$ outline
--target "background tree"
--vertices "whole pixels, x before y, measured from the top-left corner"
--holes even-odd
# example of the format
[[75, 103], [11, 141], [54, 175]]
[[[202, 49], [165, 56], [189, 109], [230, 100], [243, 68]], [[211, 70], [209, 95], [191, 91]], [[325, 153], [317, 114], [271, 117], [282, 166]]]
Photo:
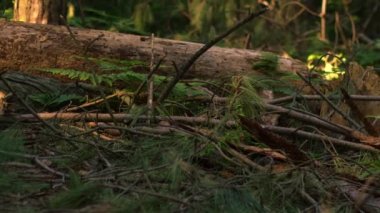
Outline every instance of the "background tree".
[[60, 16], [66, 17], [67, 4], [66, 0], [15, 0], [14, 5], [14, 15], [13, 20], [17, 21], [21, 21], [25, 22], [43, 24], [62, 24], [62, 20]]

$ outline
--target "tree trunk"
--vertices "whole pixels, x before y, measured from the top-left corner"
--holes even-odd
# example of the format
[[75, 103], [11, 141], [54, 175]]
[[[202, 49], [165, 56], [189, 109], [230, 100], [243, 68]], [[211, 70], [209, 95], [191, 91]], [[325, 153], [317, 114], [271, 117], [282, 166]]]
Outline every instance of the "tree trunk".
[[[66, 27], [60, 26], [42, 25], [14, 22], [0, 21], [0, 66], [0, 70], [13, 70], [31, 72], [40, 68], [68, 68], [85, 71], [94, 69], [94, 65], [85, 57], [106, 58], [129, 60], [139, 60], [148, 65], [151, 58], [151, 44], [150, 37], [124, 34], [105, 31], [71, 28], [69, 33]], [[306, 66], [298, 60], [277, 56], [275, 61], [266, 61], [269, 53], [264, 54], [260, 51], [214, 47], [199, 58], [185, 77], [189, 78], [212, 79], [222, 79], [237, 75], [253, 75], [268, 71], [264, 69], [258, 70], [259, 66], [254, 65], [269, 63], [280, 72], [306, 71]], [[154, 38], [154, 51], [156, 62], [165, 57], [163, 65], [157, 74], [175, 75], [174, 63], [180, 68], [203, 44], [156, 38]], [[137, 70], [147, 72], [150, 68], [146, 67]]]
[[60, 16], [66, 17], [66, 0], [15, 0], [14, 5], [14, 20], [19, 21], [31, 23], [46, 24], [53, 24], [57, 25], [63, 23]]

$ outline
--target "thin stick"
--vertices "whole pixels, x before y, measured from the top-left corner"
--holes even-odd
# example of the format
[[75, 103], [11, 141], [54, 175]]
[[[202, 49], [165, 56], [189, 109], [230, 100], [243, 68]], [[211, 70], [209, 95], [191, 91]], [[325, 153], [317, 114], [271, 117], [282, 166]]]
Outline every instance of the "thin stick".
[[15, 96], [20, 102], [35, 118], [46, 126], [54, 132], [60, 135], [62, 135], [62, 132], [49, 123], [47, 122], [39, 116], [35, 110], [26, 103], [17, 93], [10, 85], [6, 79], [3, 76], [4, 72], [0, 75], [0, 79], [8, 89], [11, 93], [12, 92]]
[[231, 148], [227, 148], [227, 152], [228, 152], [236, 158], [255, 169], [261, 171], [265, 171], [265, 168], [254, 162], [248, 158], [246, 156]]
[[[154, 89], [154, 77], [153, 73], [154, 67], [154, 34], [152, 34], [151, 37], [151, 54], [150, 69], [150, 73], [152, 73], [152, 75], [148, 77], [147, 81], [148, 87], [148, 96], [147, 101], [148, 113], [148, 117], [152, 117], [153, 115], [154, 105], [153, 107]], [[149, 124], [151, 123], [151, 119], [148, 119], [147, 122]]]
[[62, 178], [69, 177], [69, 175], [55, 170], [51, 168], [40, 160], [40, 159], [36, 157], [37, 158], [34, 158], [35, 163], [44, 169], [51, 173], [55, 175], [61, 176]]
[[97, 104], [102, 103], [107, 99], [111, 99], [111, 98], [119, 96], [119, 95], [117, 92], [111, 95], [106, 96], [103, 100], [103, 98], [94, 100], [95, 101], [88, 102], [83, 104], [79, 106], [77, 106], [71, 107], [65, 110], [67, 112], [75, 111], [81, 109], [82, 109], [86, 107], [97, 105]]
[[351, 132], [354, 130], [347, 127], [335, 124], [314, 114], [300, 111], [296, 111], [295, 109], [288, 109], [283, 107], [267, 104], [266, 103], [265, 107], [267, 110], [271, 110], [281, 114], [286, 114], [286, 115], [298, 120], [320, 127], [327, 129], [334, 132], [342, 134], [347, 136], [351, 136]]
[[182, 204], [189, 206], [191, 206], [191, 204], [185, 201], [178, 199], [178, 198], [167, 195], [161, 194], [154, 192], [143, 190], [138, 189], [128, 188], [122, 186], [109, 184], [104, 184], [105, 187], [109, 187], [110, 188], [122, 190], [122, 191], [127, 192], [129, 191], [141, 194], [144, 194], [156, 197], [161, 198], [174, 202]]
[[320, 39], [324, 41], [328, 40], [326, 38], [326, 14], [327, 4], [327, 0], [322, 0], [322, 4], [320, 16], [321, 20], [321, 24]]
[[170, 82], [169, 83], [162, 93], [157, 102], [158, 103], [162, 103], [168, 96], [174, 87], [178, 82], [190, 69], [200, 56], [204, 55], [203, 54], [217, 43], [235, 31], [239, 28], [252, 20], [257, 17], [268, 11], [268, 8], [265, 8], [256, 13], [252, 13], [247, 17], [236, 24], [236, 25], [207, 43], [192, 56], [185, 64], [180, 70], [180, 73]]

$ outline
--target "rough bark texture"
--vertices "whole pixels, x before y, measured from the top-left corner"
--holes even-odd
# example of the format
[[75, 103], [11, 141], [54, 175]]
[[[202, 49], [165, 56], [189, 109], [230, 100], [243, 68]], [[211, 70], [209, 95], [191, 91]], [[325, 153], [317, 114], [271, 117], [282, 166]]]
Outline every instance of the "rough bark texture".
[[[0, 66], [0, 70], [17, 70], [30, 72], [39, 68], [73, 68], [79, 70], [93, 70], [94, 66], [84, 59], [76, 57], [87, 55], [92, 57], [105, 58], [105, 57], [118, 59], [131, 60], [140, 60], [148, 63], [151, 57], [151, 47], [150, 37], [124, 34], [105, 31], [71, 28], [73, 35], [72, 37], [65, 26], [42, 25], [13, 22], [0, 21]], [[232, 77], [234, 75], [243, 75], [258, 74], [260, 73], [252, 68], [255, 63], [260, 62], [265, 58], [262, 51], [257, 51], [227, 48], [213, 47], [200, 58], [193, 66], [189, 73], [184, 77], [192, 77], [208, 79]], [[155, 37], [154, 44], [155, 59], [157, 61], [165, 56], [165, 61], [159, 73], [173, 75], [175, 72], [172, 65], [174, 61], [179, 68], [194, 52], [196, 52], [203, 44], [156, 38]], [[279, 56], [278, 61], [277, 70], [283, 72], [306, 70], [305, 64], [297, 60], [285, 58]]]
[[46, 24], [62, 24], [62, 20], [60, 19], [60, 15], [66, 18], [66, 0], [15, 0], [14, 7], [14, 20], [19, 21], [31, 23]]

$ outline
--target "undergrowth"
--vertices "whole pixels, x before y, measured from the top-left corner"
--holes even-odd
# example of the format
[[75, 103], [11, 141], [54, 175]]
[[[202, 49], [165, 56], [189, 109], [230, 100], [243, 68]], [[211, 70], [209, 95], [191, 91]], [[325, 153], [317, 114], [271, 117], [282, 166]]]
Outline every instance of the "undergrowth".
[[[260, 172], [244, 165], [237, 166], [224, 158], [220, 151], [228, 147], [230, 143], [238, 143], [242, 140], [255, 144], [243, 130], [220, 129], [214, 132], [221, 138], [218, 143], [203, 136], [184, 131], [156, 138], [141, 136], [127, 136], [119, 142], [111, 142], [103, 140], [96, 136], [77, 136], [70, 142], [57, 138], [52, 140], [43, 126], [38, 136], [39, 140], [27, 145], [16, 130], [10, 129], [4, 132], [0, 138], [0, 150], [20, 154], [1, 159], [2, 171], [8, 170], [12, 167], [5, 166], [7, 162], [22, 162], [32, 165], [31, 159], [25, 158], [24, 154], [39, 154], [42, 158], [43, 152], [55, 153], [44, 161], [51, 167], [70, 176], [65, 178], [58, 175], [53, 175], [48, 171], [35, 165], [32, 172], [25, 177], [25, 171], [16, 170], [14, 173], [0, 172], [1, 197], [13, 198], [6, 202], [2, 206], [12, 203], [12, 207], [3, 207], [7, 210], [23, 209], [27, 207], [36, 212], [46, 208], [50, 211], [79, 209], [90, 213], [92, 208], [104, 208], [106, 212], [172, 212], [182, 209], [188, 212], [295, 212], [314, 208], [312, 204], [305, 196], [305, 192], [318, 202], [336, 203], [335, 210], [348, 212], [353, 206], [343, 197], [336, 196], [334, 189], [334, 170], [341, 173], [343, 168], [352, 168], [348, 172], [355, 172], [366, 177], [379, 171], [377, 156], [363, 154], [352, 160], [365, 166], [368, 170], [364, 171], [359, 167], [353, 170], [351, 161], [320, 161], [326, 164], [335, 162], [335, 169], [320, 171], [310, 167], [297, 167], [281, 172]], [[52, 191], [47, 182], [38, 178], [45, 174], [58, 183]], [[20, 199], [33, 200], [41, 192], [43, 202], [19, 202]], [[28, 198], [14, 196], [21, 193], [28, 193]], [[263, 163], [267, 160], [252, 156], [259, 163]], [[81, 131], [71, 130], [67, 132], [73, 135]], [[88, 143], [96, 140], [96, 145]]]
[[[154, 110], [155, 115], [169, 118], [163, 122], [152, 119], [150, 124], [138, 118], [146, 112], [145, 104], [134, 104], [128, 112], [134, 117], [115, 126], [119, 134], [114, 136], [99, 125], [111, 125], [112, 122], [59, 121], [49, 122], [60, 130], [59, 134], [44, 125], [28, 125], [10, 127], [0, 133], [0, 194], [2, 211], [35, 212], [75, 211], [92, 212], [96, 209], [106, 212], [298, 212], [306, 212], [316, 210], [318, 206], [326, 205], [332, 212], [350, 212], [355, 204], [337, 189], [339, 180], [346, 175], [350, 174], [363, 179], [378, 174], [380, 169], [378, 156], [358, 152], [345, 158], [336, 153], [351, 153], [343, 148], [337, 148], [310, 140], [306, 142], [294, 137], [292, 143], [298, 145], [311, 160], [301, 165], [296, 165], [286, 161], [276, 160], [264, 155], [238, 148], [241, 144], [263, 148], [267, 148], [266, 144], [258, 141], [240, 125], [228, 126], [227, 122], [232, 120], [237, 123], [240, 116], [259, 119], [264, 113], [265, 104], [258, 91], [271, 90], [278, 94], [293, 94], [298, 92], [286, 82], [297, 79], [294, 75], [278, 76], [274, 79], [264, 75], [260, 77], [235, 77], [230, 85], [224, 85], [216, 89], [220, 95], [227, 96], [224, 104], [215, 103], [200, 87], [215, 90], [216, 84], [180, 82], [169, 100]], [[134, 72], [130, 68], [137, 64], [133, 62], [117, 63], [103, 60], [98, 62], [102, 68], [102, 73], [90, 74], [83, 71], [52, 69], [43, 70], [51, 73], [112, 88], [118, 82], [123, 82], [124, 89], [132, 94], [137, 88], [127, 83], [134, 82], [139, 85], [146, 80], [146, 75]], [[45, 110], [65, 108], [69, 105], [82, 103], [86, 100], [79, 96], [57, 92], [58, 93], [32, 95], [27, 99]], [[195, 126], [193, 123], [179, 122], [170, 119], [172, 115], [218, 118], [220, 123], [205, 122]], [[87, 111], [95, 110], [100, 113], [115, 113], [126, 112], [117, 108], [124, 100], [116, 99], [110, 111], [97, 105]], [[251, 162], [265, 168], [262, 172], [231, 153], [232, 149], [237, 150]], [[144, 132], [144, 128], [165, 129], [168, 125], [172, 128], [166, 133]], [[303, 102], [294, 101], [288, 105], [310, 111]], [[304, 130], [304, 126], [285, 117], [286, 123]], [[159, 86], [166, 81], [166, 77], [155, 76], [155, 84]], [[117, 74], [111, 74], [116, 70], [121, 71]], [[194, 99], [198, 96], [207, 99]], [[94, 123], [100, 127], [94, 127]]]

